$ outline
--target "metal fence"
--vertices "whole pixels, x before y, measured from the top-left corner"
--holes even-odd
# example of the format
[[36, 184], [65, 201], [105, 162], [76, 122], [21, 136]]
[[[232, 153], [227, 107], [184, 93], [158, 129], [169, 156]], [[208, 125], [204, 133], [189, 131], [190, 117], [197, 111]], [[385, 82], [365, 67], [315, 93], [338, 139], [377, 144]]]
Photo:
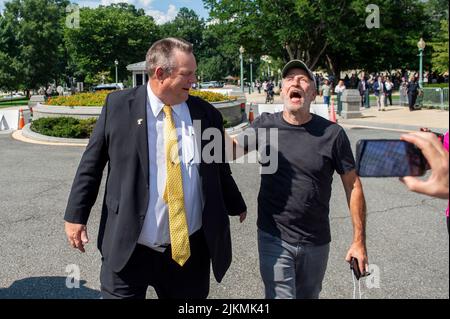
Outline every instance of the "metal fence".
[[423, 88], [423, 92], [422, 105], [425, 106], [430, 106], [443, 108], [446, 107], [448, 108], [449, 104], [449, 88]]

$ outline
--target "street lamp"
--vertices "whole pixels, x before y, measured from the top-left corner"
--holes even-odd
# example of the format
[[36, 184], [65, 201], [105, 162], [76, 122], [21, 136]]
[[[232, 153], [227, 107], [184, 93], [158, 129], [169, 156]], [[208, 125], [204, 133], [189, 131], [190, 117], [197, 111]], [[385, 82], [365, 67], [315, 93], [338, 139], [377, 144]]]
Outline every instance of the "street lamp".
[[115, 82], [117, 85], [118, 81], [118, 70], [117, 68], [119, 63], [117, 59], [116, 58], [114, 62], [115, 66]]
[[426, 45], [425, 40], [424, 42], [423, 38], [420, 38], [419, 42], [417, 44], [419, 51], [419, 85], [422, 89], [423, 85], [423, 81], [422, 70], [423, 69], [422, 64], [423, 51]]
[[253, 80], [252, 75], [252, 65], [253, 59], [251, 58], [249, 59], [250, 65], [250, 92], [251, 94], [253, 90], [253, 86], [252, 84]]
[[242, 46], [241, 45], [239, 49], [240, 55], [240, 75], [241, 87], [241, 91], [244, 92], [243, 77], [243, 54], [245, 51], [244, 47]]

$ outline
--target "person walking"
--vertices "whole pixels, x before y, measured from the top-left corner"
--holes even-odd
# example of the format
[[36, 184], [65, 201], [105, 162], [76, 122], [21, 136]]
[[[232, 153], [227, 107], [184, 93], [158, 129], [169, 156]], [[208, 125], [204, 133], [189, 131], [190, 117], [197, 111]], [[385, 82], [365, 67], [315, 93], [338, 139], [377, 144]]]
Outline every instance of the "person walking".
[[[363, 275], [368, 269], [368, 260], [365, 241], [366, 206], [361, 182], [355, 171], [355, 163], [349, 140], [343, 128], [336, 124], [310, 112], [310, 106], [316, 95], [314, 76], [305, 63], [299, 60], [292, 60], [285, 65], [282, 71], [283, 85], [281, 94], [284, 106], [283, 111], [274, 114], [264, 113], [257, 117], [248, 129], [237, 136], [233, 141], [235, 148], [235, 157], [256, 149], [273, 160], [261, 166], [261, 181], [258, 199], [258, 246], [260, 271], [264, 284], [266, 298], [318, 298], [322, 288], [322, 282], [326, 271], [331, 241], [329, 214], [332, 182], [335, 171], [339, 174], [342, 182], [353, 225], [353, 239], [345, 258], [350, 263], [352, 256], [358, 260], [358, 266]], [[266, 172], [266, 168], [273, 166], [273, 161], [278, 166], [276, 170]], [[275, 130], [277, 138], [271, 133]]]
[[417, 98], [419, 91], [419, 85], [417, 79], [415, 75], [411, 75], [408, 83], [406, 87], [407, 88], [408, 102], [409, 109], [410, 111], [414, 111]]
[[321, 89], [321, 96], [323, 96], [323, 103], [327, 105], [327, 107], [329, 107], [330, 101], [330, 93], [331, 89], [330, 87], [330, 83], [328, 79], [325, 79]]
[[342, 109], [342, 100], [341, 102], [342, 95], [344, 91], [346, 88], [344, 84], [344, 82], [341, 78], [341, 80], [339, 80], [338, 84], [335, 88], [335, 90], [334, 90], [337, 95], [337, 111], [338, 115], [341, 115]]
[[[159, 298], [207, 298], [209, 291], [210, 263], [217, 282], [221, 281], [231, 263], [231, 241], [228, 215], [240, 215], [241, 223], [246, 217], [246, 205], [231, 174], [229, 165], [222, 159], [206, 162], [201, 156], [205, 142], [194, 138], [208, 129], [217, 130], [223, 134], [223, 120], [218, 110], [204, 100], [189, 95], [189, 90], [196, 79], [196, 62], [191, 44], [183, 39], [167, 38], [153, 43], [146, 56], [146, 63], [149, 80], [147, 84], [109, 94], [77, 170], [69, 197], [64, 217], [66, 235], [71, 246], [83, 252], [88, 241], [87, 223], [102, 181], [103, 169], [107, 165], [107, 176], [97, 244], [102, 257], [100, 278], [102, 299], [145, 298], [148, 286], [154, 287]], [[219, 149], [224, 152], [223, 142], [219, 140]]]

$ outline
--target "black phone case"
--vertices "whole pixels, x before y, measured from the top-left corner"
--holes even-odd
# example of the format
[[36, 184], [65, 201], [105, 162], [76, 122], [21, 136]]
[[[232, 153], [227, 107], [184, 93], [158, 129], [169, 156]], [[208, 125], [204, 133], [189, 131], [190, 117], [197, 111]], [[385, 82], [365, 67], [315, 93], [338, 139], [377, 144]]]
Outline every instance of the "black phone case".
[[350, 263], [350, 268], [355, 276], [357, 280], [359, 280], [361, 276], [361, 272], [360, 272], [358, 264], [358, 260], [356, 258], [352, 257]]
[[[363, 139], [357, 141], [356, 148], [356, 172], [358, 176], [363, 177], [373, 177], [373, 175], [366, 175], [361, 172], [361, 166], [360, 168], [361, 159], [364, 153], [367, 141], [372, 141], [385, 142], [394, 141], [398, 141], [400, 140], [384, 139], [379, 139], [367, 140]], [[424, 175], [427, 168], [427, 164], [428, 164], [426, 160], [419, 149], [412, 144], [410, 145], [414, 146], [410, 150], [411, 152], [420, 157], [420, 173], [417, 175], [379, 175], [375, 176], [376, 177], [390, 177], [411, 176], [420, 176]]]

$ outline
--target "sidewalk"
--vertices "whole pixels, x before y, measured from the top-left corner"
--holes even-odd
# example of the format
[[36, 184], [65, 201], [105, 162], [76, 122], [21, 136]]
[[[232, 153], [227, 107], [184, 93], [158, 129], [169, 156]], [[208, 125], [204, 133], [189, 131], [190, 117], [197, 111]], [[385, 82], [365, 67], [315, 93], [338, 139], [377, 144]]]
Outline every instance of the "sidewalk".
[[[423, 109], [410, 112], [407, 106], [394, 105], [386, 107], [386, 111], [378, 111], [376, 107], [367, 108], [360, 108], [364, 117], [352, 119], [344, 119], [337, 115], [338, 124], [345, 126], [359, 126], [383, 129], [405, 131], [416, 131], [421, 127], [427, 127], [433, 130], [441, 133], [447, 131], [449, 127], [449, 112], [438, 109]], [[247, 102], [258, 103], [265, 103], [265, 94], [254, 93], [250, 94], [246, 93]], [[282, 102], [280, 95], [275, 95], [275, 104], [281, 104]], [[321, 97], [317, 97], [316, 102], [322, 103]]]

